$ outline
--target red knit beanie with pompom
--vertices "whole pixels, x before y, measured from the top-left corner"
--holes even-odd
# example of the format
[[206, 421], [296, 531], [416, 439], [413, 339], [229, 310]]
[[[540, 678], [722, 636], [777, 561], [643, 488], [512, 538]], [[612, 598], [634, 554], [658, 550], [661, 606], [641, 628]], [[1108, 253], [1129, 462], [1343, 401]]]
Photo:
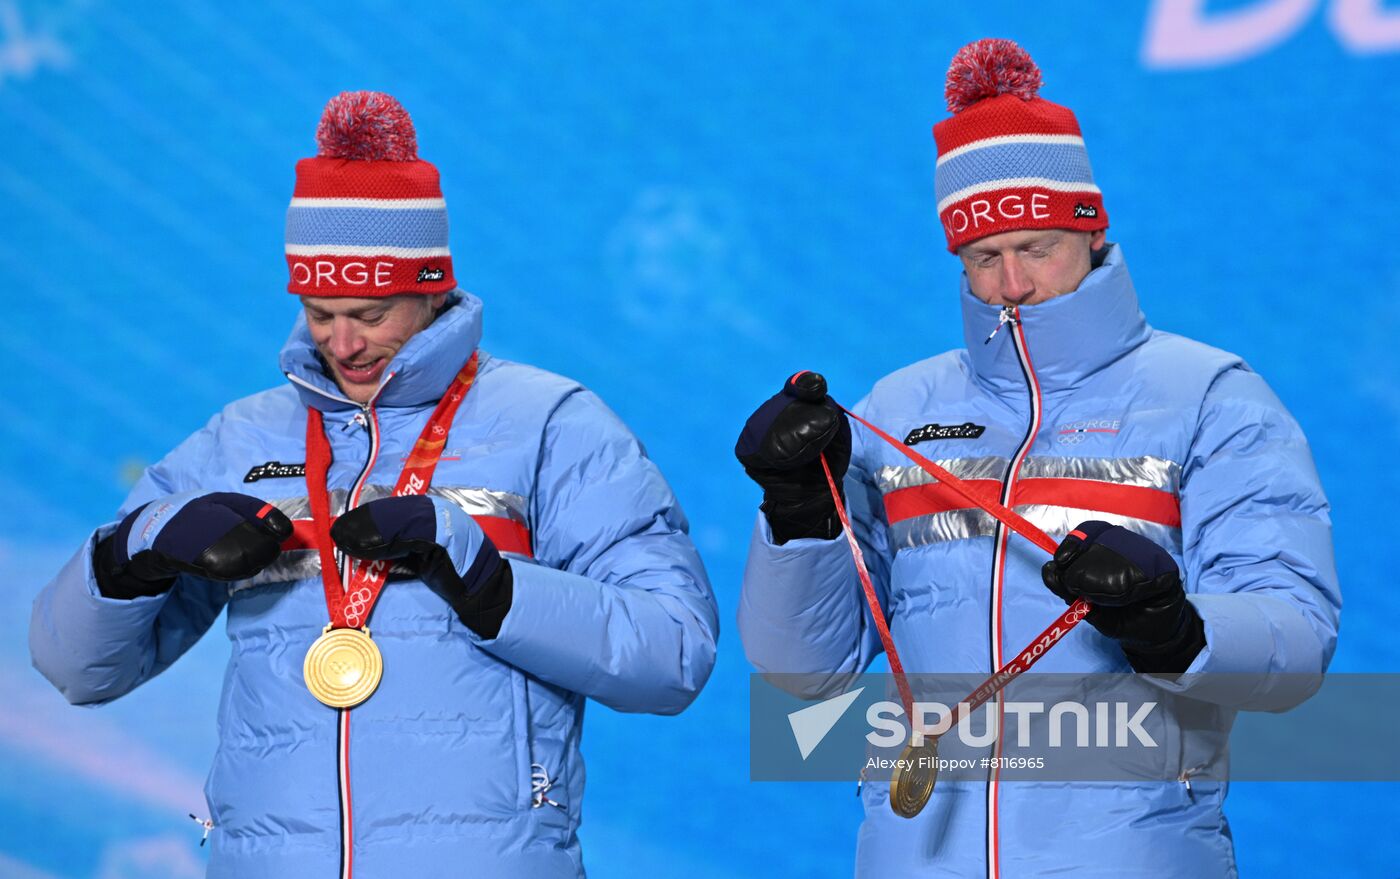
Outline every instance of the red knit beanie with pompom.
[[286, 255], [290, 276], [288, 291], [298, 295], [321, 296], [380, 297], [406, 293], [433, 294], [453, 290], [455, 285], [448, 243], [448, 220], [437, 169], [417, 156], [416, 136], [411, 119], [396, 99], [382, 92], [342, 92], [327, 103], [317, 130], [318, 156], [297, 162], [295, 191], [286, 218]]
[[1024, 50], [1010, 40], [983, 39], [964, 46], [953, 59], [948, 72], [945, 93], [952, 117], [936, 124], [933, 129], [938, 154], [935, 183], [938, 211], [950, 252], [978, 238], [1013, 230], [1056, 228], [1090, 232], [1107, 228], [1108, 221], [1076, 118], [1069, 109], [1038, 97], [1041, 81], [1040, 70]]

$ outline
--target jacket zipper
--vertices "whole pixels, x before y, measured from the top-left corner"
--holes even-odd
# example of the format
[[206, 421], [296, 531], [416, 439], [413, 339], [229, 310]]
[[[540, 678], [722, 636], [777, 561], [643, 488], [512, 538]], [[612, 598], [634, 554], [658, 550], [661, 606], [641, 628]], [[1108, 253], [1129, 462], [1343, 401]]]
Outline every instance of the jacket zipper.
[[[337, 771], [341, 810], [341, 879], [353, 879], [353, 814], [349, 757], [351, 708], [338, 709]], [[346, 497], [342, 515], [357, 506], [363, 490], [375, 466], [380, 448], [380, 433], [374, 406], [380, 392], [394, 374], [390, 373], [381, 383], [375, 394], [355, 417], [368, 431], [370, 448], [365, 463]], [[348, 589], [355, 562], [344, 557], [341, 561], [342, 589]]]
[[[340, 879], [353, 879], [353, 817], [349, 757], [350, 740], [349, 736], [351, 709], [337, 709], [337, 786], [339, 799], [340, 847]], [[369, 401], [359, 405], [361, 410], [354, 419], [367, 429], [370, 443], [369, 453], [346, 498], [341, 515], [355, 508], [377, 460], [380, 443], [375, 406], [378, 396], [396, 373], [389, 373], [384, 378]], [[287, 373], [289, 380], [331, 399], [353, 403], [347, 398], [330, 393]], [[339, 563], [343, 590], [348, 588], [353, 562], [342, 557], [338, 551], [335, 555]]]
[[[988, 342], [1005, 326], [1009, 325], [1018, 362], [1026, 382], [1030, 405], [1030, 416], [1027, 431], [1010, 463], [1003, 482], [1000, 503], [1012, 508], [1016, 481], [1021, 467], [1031, 448], [1040, 429], [1042, 402], [1041, 392], [1030, 356], [1018, 306], [1003, 306], [997, 327], [988, 338]], [[989, 620], [991, 671], [995, 672], [1002, 664], [1004, 578], [1010, 530], [999, 521], [994, 533], [994, 553], [991, 588], [991, 612]], [[999, 829], [998, 825], [999, 769], [994, 758], [987, 789], [987, 874], [990, 879], [999, 879]], [[994, 757], [1000, 758], [1002, 745], [1003, 703], [999, 693], [994, 699], [998, 734], [994, 746]]]

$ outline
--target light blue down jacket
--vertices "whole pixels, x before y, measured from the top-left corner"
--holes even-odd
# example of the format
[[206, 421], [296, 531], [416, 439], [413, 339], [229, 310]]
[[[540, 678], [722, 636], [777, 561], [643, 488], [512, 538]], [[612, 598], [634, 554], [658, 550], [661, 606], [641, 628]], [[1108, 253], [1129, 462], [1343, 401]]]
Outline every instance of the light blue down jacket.
[[[91, 571], [91, 549], [116, 523], [100, 527], [35, 601], [30, 645], [36, 667], [74, 703], [101, 703], [123, 695], [176, 661], [225, 610], [232, 649], [219, 709], [219, 747], [205, 788], [214, 823], [209, 875], [247, 877], [575, 877], [584, 874], [577, 836], [585, 779], [579, 746], [586, 697], [623, 712], [679, 713], [694, 699], [714, 666], [717, 614], [710, 586], [673, 493], [634, 437], [598, 398], [573, 381], [482, 353], [478, 379], [457, 413], [430, 491], [459, 504], [496, 538], [514, 568], [514, 600], [497, 638], [485, 641], [463, 626], [443, 600], [416, 579], [390, 580], [368, 624], [385, 662], [378, 692], [338, 724], [338, 712], [315, 701], [302, 682], [302, 658], [328, 621], [316, 552], [288, 551], [255, 579], [226, 585], [182, 575], [167, 595], [123, 601], [100, 597]], [[144, 475], [117, 515], [162, 495], [194, 489], [245, 492], [274, 502], [292, 518], [309, 516], [303, 477], [244, 478], [259, 464], [305, 462], [306, 406], [322, 409], [334, 459], [328, 478], [334, 516], [341, 511], [351, 485], [364, 481], [360, 503], [391, 492], [406, 456], [443, 391], [481, 339], [481, 301], [459, 293], [451, 307], [401, 348], [372, 410], [345, 400], [322, 371], [302, 318], [280, 356], [292, 383], [234, 402]], [[347, 738], [348, 778], [341, 784], [339, 737]]]
[[[1203, 618], [1207, 645], [1180, 681], [1146, 683], [1202, 702], [1227, 729], [1236, 709], [1282, 710], [1309, 694], [1291, 674], [1319, 675], [1334, 651], [1341, 603], [1333, 558], [1328, 507], [1300, 428], [1260, 377], [1233, 355], [1151, 328], [1142, 315], [1122, 253], [1115, 246], [1072, 294], [1019, 310], [1019, 323], [1000, 324], [1001, 310], [961, 291], [966, 347], [914, 364], [881, 380], [854, 411], [900, 439], [927, 425], [975, 427], [925, 433], [914, 448], [964, 479], [971, 479], [1059, 540], [1083, 519], [1105, 519], [1143, 534], [1167, 549], [1179, 564], [1190, 600]], [[927, 808], [913, 821], [892, 814], [886, 783], [866, 784], [856, 872], [862, 877], [1218, 877], [1235, 875], [1234, 854], [1222, 809], [1226, 783], [992, 781], [939, 783]], [[1065, 607], [1040, 580], [1045, 552], [935, 488], [923, 470], [853, 423], [853, 457], [845, 483], [856, 532], [908, 672], [987, 673], [1028, 645]], [[752, 541], [738, 617], [746, 654], [759, 671], [825, 674], [863, 671], [882, 648], [865, 606], [847, 541], [803, 539], [776, 546], [761, 514]], [[1042, 658], [1035, 672], [1092, 673], [1132, 671], [1117, 643], [1084, 624]], [[1223, 684], [1216, 671], [1259, 676], [1248, 694]], [[1200, 742], [1171, 736], [1187, 769]]]

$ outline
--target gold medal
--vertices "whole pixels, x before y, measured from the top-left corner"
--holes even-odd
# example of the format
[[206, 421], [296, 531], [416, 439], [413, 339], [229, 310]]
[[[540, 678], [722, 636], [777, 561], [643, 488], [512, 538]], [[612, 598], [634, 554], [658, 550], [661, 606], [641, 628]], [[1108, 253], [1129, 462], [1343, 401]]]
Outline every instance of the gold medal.
[[376, 689], [382, 677], [382, 658], [378, 647], [371, 639], [367, 629], [333, 628], [328, 624], [322, 635], [312, 644], [305, 657], [303, 672], [307, 689], [322, 703], [335, 708], [349, 708], [364, 702]]
[[904, 818], [913, 818], [922, 810], [929, 800], [935, 785], [937, 773], [937, 738], [932, 736], [925, 736], [923, 744], [918, 746], [911, 743], [903, 751], [892, 775], [890, 785], [890, 804], [893, 811]]

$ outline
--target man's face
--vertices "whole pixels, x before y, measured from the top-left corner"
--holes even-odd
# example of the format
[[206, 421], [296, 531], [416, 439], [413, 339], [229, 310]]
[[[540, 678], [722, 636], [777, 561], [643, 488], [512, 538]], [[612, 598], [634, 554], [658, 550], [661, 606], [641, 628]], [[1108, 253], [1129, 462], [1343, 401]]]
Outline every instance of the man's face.
[[432, 322], [446, 295], [409, 294], [382, 298], [328, 297], [301, 296], [312, 339], [331, 372], [331, 376], [348, 398], [364, 405], [375, 395], [386, 365], [409, 339]]
[[1091, 251], [1103, 247], [1107, 233], [1102, 230], [1091, 233], [1066, 230], [1017, 230], [991, 235], [964, 245], [958, 251], [972, 291], [980, 299], [993, 305], [1004, 306], [1034, 305], [1075, 290], [1091, 269]]

